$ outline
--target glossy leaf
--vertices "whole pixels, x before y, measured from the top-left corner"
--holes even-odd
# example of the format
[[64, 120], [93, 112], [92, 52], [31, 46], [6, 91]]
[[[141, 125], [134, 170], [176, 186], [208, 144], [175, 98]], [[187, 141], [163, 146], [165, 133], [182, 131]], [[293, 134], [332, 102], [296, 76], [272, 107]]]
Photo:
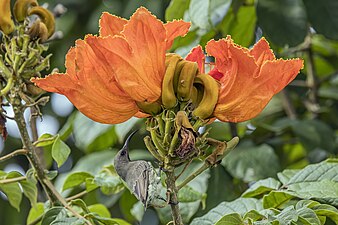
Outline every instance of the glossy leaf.
[[71, 151], [67, 144], [66, 144], [58, 137], [57, 137], [54, 142], [52, 148], [52, 156], [53, 158], [56, 162], [59, 168], [60, 167], [61, 167], [67, 159]]
[[[44, 212], [44, 204], [40, 202], [36, 204], [35, 207], [32, 207], [29, 212], [26, 222], [28, 224], [32, 223], [35, 220], [41, 216]], [[39, 225], [41, 224], [41, 220], [40, 222], [36, 224]]]
[[278, 181], [272, 178], [266, 178], [268, 179], [260, 180], [258, 181], [251, 186], [242, 194], [242, 197], [253, 197], [261, 195], [272, 190], [277, 190], [281, 185], [282, 184]]

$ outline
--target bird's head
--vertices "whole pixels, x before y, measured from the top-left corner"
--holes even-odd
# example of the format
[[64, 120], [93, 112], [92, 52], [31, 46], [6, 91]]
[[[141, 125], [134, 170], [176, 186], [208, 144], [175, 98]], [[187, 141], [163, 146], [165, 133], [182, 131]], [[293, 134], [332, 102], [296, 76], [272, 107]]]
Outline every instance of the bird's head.
[[127, 169], [127, 166], [130, 161], [129, 154], [129, 143], [132, 137], [138, 130], [135, 130], [128, 136], [122, 148], [116, 155], [114, 159], [114, 166], [117, 172], [120, 176], [124, 173], [123, 171]]

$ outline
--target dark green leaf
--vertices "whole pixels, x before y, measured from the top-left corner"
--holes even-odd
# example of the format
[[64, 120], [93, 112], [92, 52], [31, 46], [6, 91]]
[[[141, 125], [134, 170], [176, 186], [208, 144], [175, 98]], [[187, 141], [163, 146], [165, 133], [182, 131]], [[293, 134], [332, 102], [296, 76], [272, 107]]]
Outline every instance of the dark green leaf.
[[206, 198], [207, 197], [205, 193], [201, 193], [195, 190], [189, 186], [186, 186], [179, 190], [178, 196], [179, 202], [194, 202], [198, 200], [202, 200], [200, 201], [205, 202]]
[[54, 207], [50, 209], [49, 209], [44, 215], [41, 222], [41, 225], [51, 225], [55, 220], [65, 218], [67, 217], [67, 210], [62, 207]]
[[247, 182], [258, 180], [264, 178], [273, 176], [277, 173], [280, 168], [278, 158], [273, 149], [268, 145], [253, 146], [253, 145], [245, 143], [237, 147], [235, 151], [231, 151], [224, 159], [221, 164], [231, 173], [231, 175], [237, 178], [242, 179]]
[[332, 152], [335, 148], [335, 136], [333, 130], [326, 124], [318, 120], [303, 120], [301, 121], [295, 121], [292, 126], [293, 131], [300, 140], [304, 147], [308, 150], [313, 150], [316, 148], [324, 149], [324, 150]]
[[307, 12], [308, 18], [310, 22], [313, 27], [318, 33], [322, 34], [328, 38], [338, 40], [338, 1], [334, 0], [306, 0], [302, 2], [304, 2]]
[[57, 162], [58, 167], [61, 167], [63, 164], [67, 159], [71, 151], [69, 147], [58, 137], [57, 137], [54, 142], [53, 144], [52, 151], [52, 155], [53, 159]]
[[256, 26], [256, 10], [254, 6], [242, 6], [236, 14], [232, 10], [227, 13], [222, 22], [218, 26], [224, 36], [231, 35], [231, 37], [235, 43], [243, 46], [248, 47], [252, 44], [254, 37], [254, 33]]
[[302, 0], [258, 0], [257, 6], [257, 10], [258, 24], [262, 28], [264, 37], [266, 35], [273, 42], [278, 45], [282, 46], [286, 45], [295, 46], [303, 42], [308, 31], [306, 13]]

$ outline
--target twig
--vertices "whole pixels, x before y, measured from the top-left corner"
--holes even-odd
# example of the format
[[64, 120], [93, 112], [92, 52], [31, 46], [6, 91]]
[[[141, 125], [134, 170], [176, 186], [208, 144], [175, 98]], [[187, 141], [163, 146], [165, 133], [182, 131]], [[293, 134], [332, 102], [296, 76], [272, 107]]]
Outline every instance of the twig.
[[67, 198], [66, 199], [67, 203], [68, 202], [81, 197], [87, 194], [88, 193], [93, 191], [97, 189], [98, 187], [96, 188], [89, 191], [89, 192], [86, 190], [83, 191], [78, 193], [79, 194], [76, 194]]
[[180, 175], [179, 173], [176, 177], [176, 180], [181, 176], [191, 163], [192, 162], [192, 158], [191, 160], [188, 161], [190, 162], [186, 163], [186, 164], [180, 173]]
[[7, 160], [19, 155], [27, 155], [28, 153], [29, 152], [25, 149], [19, 149], [17, 150], [16, 150], [2, 157], [0, 157], [0, 162]]
[[[213, 165], [206, 161], [205, 161], [203, 165], [199, 168], [192, 174], [183, 181], [182, 183], [177, 186], [178, 191], [191, 181], [207, 169], [213, 166]], [[230, 152], [235, 148], [239, 141], [239, 138], [237, 137], [232, 138], [227, 144], [226, 148], [222, 156], [219, 156], [217, 159], [218, 161], [221, 160]]]
[[26, 177], [24, 176], [20, 176], [22, 177], [17, 177], [13, 178], [0, 180], [0, 184], [5, 184], [14, 183], [19, 181], [26, 180]]
[[286, 113], [290, 119], [297, 119], [297, 115], [294, 107], [292, 104], [289, 96], [287, 90], [286, 91], [285, 89], [280, 92], [282, 98], [282, 102]]

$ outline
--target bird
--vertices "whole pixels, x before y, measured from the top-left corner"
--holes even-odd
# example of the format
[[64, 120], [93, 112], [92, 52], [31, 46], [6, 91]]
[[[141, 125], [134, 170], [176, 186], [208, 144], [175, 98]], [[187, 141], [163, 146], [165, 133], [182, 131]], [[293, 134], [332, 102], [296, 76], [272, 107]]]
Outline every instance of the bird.
[[153, 201], [159, 196], [158, 193], [160, 181], [160, 178], [157, 174], [153, 166], [148, 162], [143, 160], [139, 160], [131, 161], [129, 155], [129, 143], [132, 137], [137, 131], [137, 130], [129, 135], [126, 140], [123, 146], [116, 155], [114, 159], [114, 166], [117, 173], [124, 182], [129, 190], [134, 194], [137, 199], [143, 203], [145, 209], [152, 204]]

